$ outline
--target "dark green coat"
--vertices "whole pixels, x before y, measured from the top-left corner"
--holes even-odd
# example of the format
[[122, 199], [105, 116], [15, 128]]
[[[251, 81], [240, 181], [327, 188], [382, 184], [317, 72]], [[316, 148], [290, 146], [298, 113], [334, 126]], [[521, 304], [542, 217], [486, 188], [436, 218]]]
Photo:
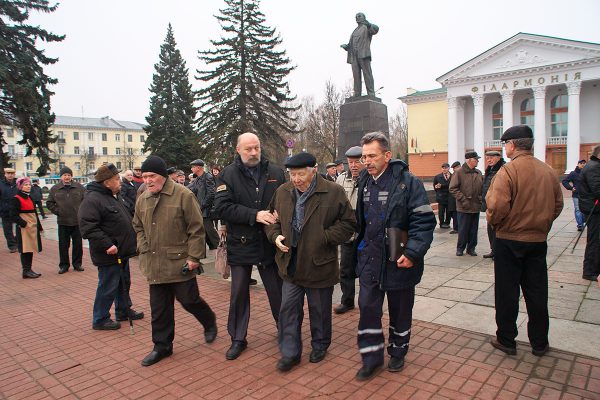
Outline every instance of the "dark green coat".
[[[356, 222], [353, 210], [342, 187], [333, 182], [329, 182], [317, 174], [314, 179], [318, 180], [313, 193], [306, 202], [304, 223], [297, 248], [296, 270], [293, 277], [288, 275], [288, 268], [291, 258], [291, 251], [284, 253], [277, 249], [275, 260], [279, 269], [279, 273], [283, 280], [308, 288], [324, 288], [334, 286], [339, 280], [338, 246], [346, 242], [354, 234], [356, 227]], [[278, 222], [265, 227], [265, 232], [269, 240], [274, 243], [277, 236], [281, 234], [287, 239], [283, 243], [289, 246], [292, 229], [291, 225], [295, 207], [295, 190], [292, 183], [288, 182], [278, 188], [270, 204], [270, 210], [276, 210], [279, 216]]]

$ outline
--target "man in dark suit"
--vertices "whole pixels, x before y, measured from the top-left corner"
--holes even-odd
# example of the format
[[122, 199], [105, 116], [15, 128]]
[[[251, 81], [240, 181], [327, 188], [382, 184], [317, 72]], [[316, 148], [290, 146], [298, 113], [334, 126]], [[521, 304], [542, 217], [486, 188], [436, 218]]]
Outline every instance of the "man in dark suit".
[[451, 176], [448, 163], [442, 163], [442, 172], [434, 177], [433, 183], [436, 194], [436, 200], [438, 204], [438, 216], [440, 228], [450, 228], [450, 213], [448, 210], [449, 187]]

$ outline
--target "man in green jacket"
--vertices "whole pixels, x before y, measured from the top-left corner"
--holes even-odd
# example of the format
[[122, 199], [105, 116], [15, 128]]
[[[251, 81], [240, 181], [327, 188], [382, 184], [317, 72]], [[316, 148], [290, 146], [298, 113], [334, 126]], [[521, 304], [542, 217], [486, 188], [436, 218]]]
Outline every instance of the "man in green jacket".
[[174, 298], [204, 326], [205, 342], [210, 343], [215, 340], [217, 333], [216, 316], [209, 306], [199, 295], [195, 271], [200, 265], [200, 260], [205, 258], [205, 233], [200, 208], [194, 194], [188, 189], [167, 178], [166, 164], [160, 157], [150, 156], [142, 165], [142, 175], [147, 189], [139, 197], [136, 203], [133, 225], [137, 235], [137, 248], [139, 255], [140, 268], [150, 285], [150, 303], [152, 318], [152, 339], [155, 347], [142, 361], [142, 366], [149, 366], [172, 354], [172, 344], [174, 337]]
[[277, 364], [277, 370], [287, 371], [299, 363], [302, 352], [301, 332], [304, 298], [306, 294], [308, 305], [312, 340], [311, 347], [310, 362], [315, 363], [322, 361], [331, 342], [332, 330], [332, 317], [331, 313], [333, 286], [339, 282], [338, 246], [349, 240], [355, 230], [356, 222], [353, 210], [342, 187], [333, 182], [328, 181], [317, 174], [315, 157], [308, 153], [299, 153], [289, 159], [285, 165], [289, 170], [291, 182], [285, 183], [278, 188], [271, 202], [270, 208], [278, 218], [275, 223], [264, 227], [267, 238], [277, 246], [275, 260], [279, 269], [279, 274], [283, 280], [281, 306], [278, 323], [279, 333], [278, 341], [282, 357]]

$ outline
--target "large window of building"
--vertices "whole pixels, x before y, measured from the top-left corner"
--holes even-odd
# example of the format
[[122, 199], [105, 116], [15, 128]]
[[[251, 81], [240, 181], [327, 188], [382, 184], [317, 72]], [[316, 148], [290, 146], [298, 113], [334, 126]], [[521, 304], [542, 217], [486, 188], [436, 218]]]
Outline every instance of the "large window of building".
[[81, 168], [81, 164], [80, 162], [76, 162], [75, 161], [74, 166], [76, 170], [80, 170]]
[[88, 132], [88, 140], [94, 140], [94, 133], [92, 132]]
[[104, 155], [108, 155], [108, 149], [107, 147], [103, 147], [102, 150], [102, 154]]
[[14, 129], [10, 128], [8, 128], [7, 131], [7, 137], [12, 138], [14, 137]]
[[114, 150], [116, 150], [115, 153], [116, 151], [116, 155], [121, 155], [121, 149], [122, 148], [118, 147]]
[[80, 154], [80, 150], [79, 146], [74, 146], [74, 153], [75, 155], [79, 155]]
[[129, 155], [133, 155], [133, 149], [131, 148], [127, 148], [127, 154]]
[[140, 135], [140, 140], [143, 144], [145, 141], [145, 135]]
[[568, 96], [564, 94], [561, 94], [554, 97], [551, 101], [551, 136], [554, 137], [567, 136], [568, 128]]
[[33, 163], [31, 162], [27, 162], [26, 161], [25, 166], [26, 171], [29, 171], [33, 170]]
[[90, 155], [94, 155], [95, 153], [94, 147], [92, 146], [93, 147], [89, 147], [88, 150], [88, 154]]
[[115, 134], [115, 140], [116, 142], [120, 142], [121, 138], [120, 140], [120, 134]]
[[65, 167], [65, 162], [59, 162], [59, 170]]
[[96, 170], [95, 165], [95, 163], [91, 162], [89, 163], [88, 164], [88, 170], [93, 171], [95, 171]]
[[64, 146], [59, 146], [58, 149], [58, 153], [62, 155], [66, 153], [65, 152]]
[[520, 124], [527, 125], [534, 131], [534, 119], [535, 121], [534, 112], [534, 101], [533, 97], [525, 99], [521, 102], [520, 109]]
[[58, 138], [61, 139], [65, 139], [64, 131], [58, 131]]
[[502, 102], [498, 101], [500, 102], [495, 103], [492, 109], [492, 114], [493, 136], [493, 140], [500, 140], [503, 133], [503, 107]]
[[15, 154], [15, 146], [13, 145], [8, 145], [8, 153], [10, 156], [14, 156]]
[[79, 132], [73, 132], [73, 139], [75, 140], [79, 140]]
[[102, 139], [102, 141], [107, 141], [107, 135], [106, 133], [102, 133], [101, 135]]
[[116, 168], [120, 170], [122, 165], [123, 164], [119, 161], [117, 161], [116, 164]]
[[128, 137], [128, 142], [133, 142], [133, 136], [132, 134], [128, 134], [127, 139]]

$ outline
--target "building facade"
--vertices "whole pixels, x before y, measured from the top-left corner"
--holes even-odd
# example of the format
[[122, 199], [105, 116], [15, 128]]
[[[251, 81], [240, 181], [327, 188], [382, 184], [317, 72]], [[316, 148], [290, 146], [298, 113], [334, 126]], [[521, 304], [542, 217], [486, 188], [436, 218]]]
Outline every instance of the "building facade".
[[[579, 159], [588, 159], [594, 145], [600, 142], [600, 44], [583, 42], [525, 33], [519, 33], [438, 78], [442, 88], [424, 92], [410, 92], [400, 99], [408, 105], [409, 146], [416, 143], [416, 147], [409, 147], [411, 169], [419, 176], [432, 176], [433, 170], [438, 171], [442, 162], [464, 161], [464, 151], [474, 150], [481, 154], [490, 149], [501, 150], [500, 138], [504, 130], [512, 125], [527, 124], [534, 130], [534, 155], [552, 166], [558, 174], [567, 173], [574, 169]], [[443, 135], [439, 133], [439, 126], [446, 124]], [[445, 104], [444, 117], [440, 109], [440, 102]], [[433, 165], [433, 169], [422, 166]]]
[[[57, 141], [51, 145], [52, 155], [57, 161], [50, 166], [49, 175], [55, 177], [63, 166], [69, 166], [73, 171], [74, 176], [91, 177], [100, 165], [112, 163], [119, 169], [131, 169], [136, 165], [140, 165], [146, 158], [146, 154], [142, 151], [147, 136], [142, 124], [128, 121], [118, 121], [109, 117], [97, 118], [89, 118], [62, 116], [56, 116], [55, 123], [52, 127], [52, 133], [57, 137]], [[11, 167], [17, 171], [17, 176], [35, 176], [39, 163], [37, 157], [33, 156], [25, 157], [25, 146], [16, 143], [23, 137], [18, 129], [8, 126], [3, 126], [4, 138], [7, 143], [2, 150], [9, 153]]]

